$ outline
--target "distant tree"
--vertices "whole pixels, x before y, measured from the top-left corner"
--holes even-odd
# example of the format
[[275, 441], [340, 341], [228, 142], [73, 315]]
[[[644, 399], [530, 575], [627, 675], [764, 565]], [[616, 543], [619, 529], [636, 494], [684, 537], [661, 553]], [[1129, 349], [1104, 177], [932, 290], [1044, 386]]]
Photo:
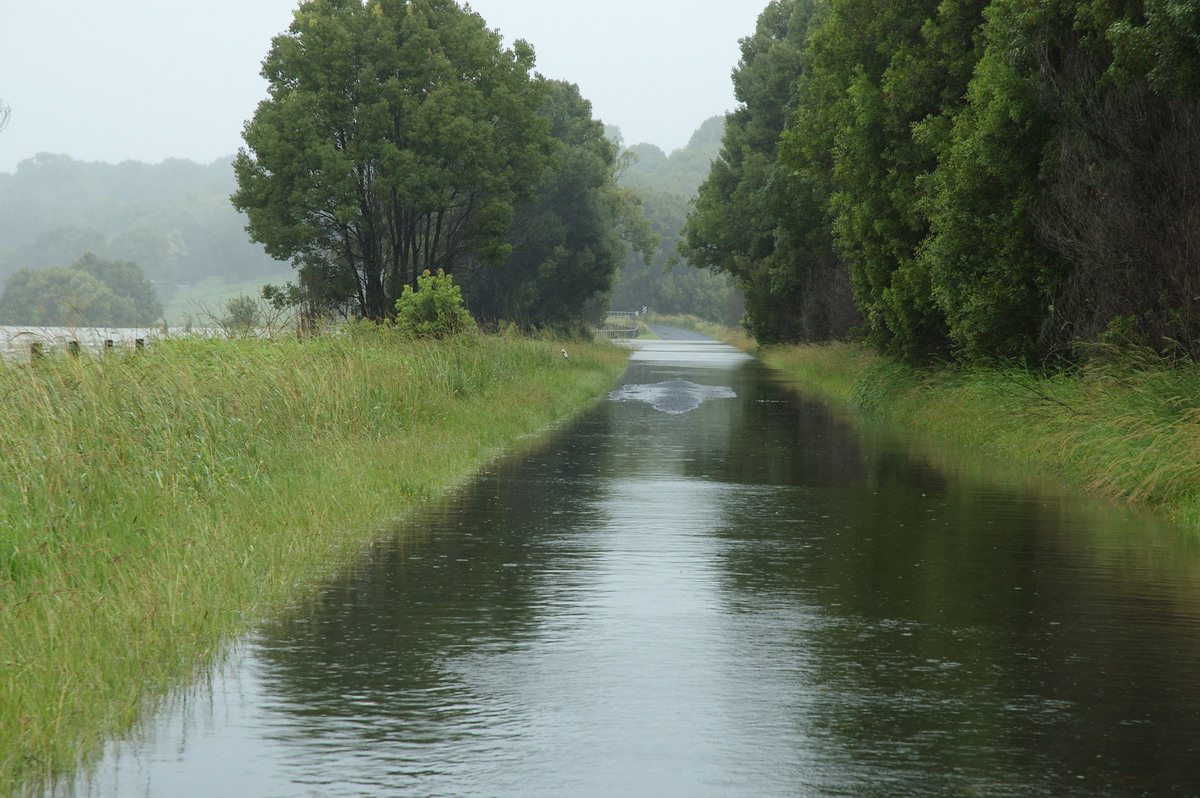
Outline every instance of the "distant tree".
[[90, 251], [94, 252], [103, 250], [106, 239], [105, 233], [96, 227], [68, 225], [41, 233], [34, 240], [13, 248], [0, 261], [0, 278], [5, 278], [21, 267], [35, 271], [49, 266], [70, 263]]
[[260, 320], [258, 301], [254, 297], [244, 294], [240, 294], [225, 301], [224, 306], [226, 314], [221, 321], [225, 328], [232, 330], [245, 330], [256, 326]]
[[688, 212], [689, 204], [685, 197], [642, 189], [645, 213], [662, 243], [650, 264], [631, 256], [622, 268], [612, 302], [614, 309], [639, 311], [643, 306], [664, 314], [691, 314], [708, 320], [733, 326], [739, 322], [742, 311], [741, 296], [730, 276], [690, 266], [677, 252], [680, 232]]
[[735, 283], [728, 275], [694, 267], [688, 263], [678, 251], [680, 235], [691, 201], [708, 174], [712, 163], [719, 155], [724, 122], [724, 116], [715, 116], [705, 121], [694, 133], [686, 146], [667, 155], [654, 145], [636, 144], [626, 152], [635, 156], [621, 174], [621, 184], [635, 189], [643, 199], [645, 214], [661, 243], [651, 263], [635, 257], [628, 258], [620, 273], [612, 302], [615, 309], [632, 310], [648, 307], [658, 312], [691, 314], [716, 322], [735, 325], [741, 317], [743, 301]]
[[676, 194], [690, 200], [709, 173], [711, 163], [719, 157], [724, 121], [724, 116], [714, 116], [703, 123], [693, 134], [686, 146], [667, 154], [655, 145], [642, 143], [630, 146], [627, 151], [636, 157], [621, 177], [621, 183], [640, 191], [647, 190], [670, 194]]
[[38, 270], [20, 269], [7, 279], [0, 301], [0, 323], [45, 326], [141, 326], [150, 324], [161, 317], [163, 308], [137, 265], [132, 263], [107, 261], [89, 253], [68, 267], [54, 266]]
[[61, 267], [50, 267], [37, 271], [20, 269], [8, 278], [0, 302], [0, 320], [7, 324], [27, 326], [84, 326], [103, 325], [126, 326], [131, 324], [132, 310], [131, 303], [117, 296], [113, 290], [97, 278], [83, 271]]
[[128, 261], [116, 261], [103, 259], [90, 252], [71, 264], [70, 268], [85, 272], [100, 280], [122, 299], [128, 301], [132, 312], [120, 326], [151, 324], [162, 316], [164, 306], [158, 299], [154, 286], [146, 277], [140, 264]]
[[111, 236], [102, 249], [106, 256], [122, 260], [136, 262], [148, 278], [158, 286], [160, 295], [169, 300], [181, 275], [181, 260], [188, 250], [179, 230], [167, 228], [165, 224], [154, 225], [145, 219]]
[[0, 282], [18, 268], [35, 269], [70, 263], [89, 250], [109, 259], [137, 261], [165, 298], [178, 282], [198, 282], [209, 277], [240, 280], [277, 274], [285, 269], [247, 237], [246, 220], [228, 201], [236, 185], [230, 157], [205, 165], [173, 159], [154, 165], [132, 162], [117, 164], [83, 162], [59, 155], [42, 154], [21, 162], [13, 174], [0, 175]]
[[353, 301], [362, 317], [379, 318], [393, 313], [395, 300], [424, 270], [452, 269], [468, 258], [499, 265], [511, 250], [506, 238], [516, 204], [533, 196], [553, 147], [548, 120], [538, 114], [546, 93], [543, 83], [531, 76], [535, 53], [523, 40], [503, 50], [499, 33], [489, 30], [481, 17], [450, 0], [310, 0], [301, 4], [287, 33], [275, 38], [263, 66], [269, 94], [244, 129], [245, 146], [234, 161], [238, 187], [232, 202], [249, 216], [249, 232], [276, 259], [291, 259], [301, 268], [301, 287], [321, 281], [333, 305]]

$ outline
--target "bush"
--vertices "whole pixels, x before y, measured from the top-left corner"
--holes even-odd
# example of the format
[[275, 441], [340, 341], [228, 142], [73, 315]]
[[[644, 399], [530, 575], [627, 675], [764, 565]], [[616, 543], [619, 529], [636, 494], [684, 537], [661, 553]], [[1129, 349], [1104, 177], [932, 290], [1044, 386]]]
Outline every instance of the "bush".
[[411, 285], [406, 285], [401, 296], [396, 303], [396, 325], [401, 331], [418, 338], [441, 338], [462, 333], [475, 328], [475, 322], [469, 311], [465, 308], [460, 288], [454, 284], [451, 276], [439, 269], [436, 275], [427, 270], [417, 278], [418, 287], [415, 292]]
[[245, 294], [241, 294], [226, 301], [225, 305], [226, 315], [223, 320], [223, 325], [226, 329], [237, 330], [247, 330], [259, 324], [259, 309], [258, 302], [252, 297]]

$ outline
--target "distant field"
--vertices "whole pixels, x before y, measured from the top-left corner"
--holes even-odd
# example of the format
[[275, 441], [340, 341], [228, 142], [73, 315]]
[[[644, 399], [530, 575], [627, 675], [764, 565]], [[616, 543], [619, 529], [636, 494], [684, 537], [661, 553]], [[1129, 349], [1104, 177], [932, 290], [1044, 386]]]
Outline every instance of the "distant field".
[[221, 278], [213, 277], [191, 285], [188, 289], [177, 291], [174, 297], [165, 307], [164, 318], [170, 327], [188, 325], [205, 326], [211, 322], [214, 316], [220, 318], [225, 314], [225, 302], [243, 293], [257, 299], [261, 297], [261, 287], [266, 284], [281, 284], [295, 280], [295, 270], [286, 270], [273, 275], [237, 282], [227, 282]]

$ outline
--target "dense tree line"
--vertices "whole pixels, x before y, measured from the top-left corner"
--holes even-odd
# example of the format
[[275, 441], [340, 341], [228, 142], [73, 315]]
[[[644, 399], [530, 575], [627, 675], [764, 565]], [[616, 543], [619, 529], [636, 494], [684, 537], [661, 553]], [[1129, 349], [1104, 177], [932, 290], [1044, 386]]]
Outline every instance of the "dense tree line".
[[776, 0], [764, 10], [754, 34], [744, 40], [734, 83], [740, 106], [728, 116], [721, 151], [685, 225], [685, 252], [692, 263], [735, 275], [747, 296], [746, 325], [763, 341], [821, 340], [859, 334], [887, 352], [910, 359], [1074, 357], [1080, 345], [1116, 337], [1195, 356], [1200, 320], [1197, 262], [1200, 240], [1200, 4], [1194, 0], [927, 0], [901, 4], [872, 0]]

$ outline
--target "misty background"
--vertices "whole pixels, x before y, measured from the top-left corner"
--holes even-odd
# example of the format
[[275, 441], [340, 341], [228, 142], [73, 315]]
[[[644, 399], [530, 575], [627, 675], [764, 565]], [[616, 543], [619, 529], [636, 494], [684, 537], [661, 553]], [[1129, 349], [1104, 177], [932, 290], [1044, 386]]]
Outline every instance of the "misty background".
[[[245, 221], [227, 201], [236, 187], [230, 163], [241, 142], [241, 128], [265, 93], [266, 83], [257, 72], [273, 37], [287, 29], [296, 0], [215, 0], [200, 10], [141, 0], [118, 0], [100, 5], [71, 0], [58, 4], [5, 5], [0, 22], [11, 33], [0, 53], [0, 98], [12, 111], [0, 137], [0, 286], [17, 270], [72, 266], [86, 253], [139, 264], [158, 295], [169, 325], [198, 321], [207, 305], [292, 277], [290, 265], [268, 258], [244, 231]], [[521, 37], [535, 46], [540, 74], [577, 83], [611, 134], [638, 156], [622, 181], [638, 190], [663, 245], [650, 267], [632, 258], [612, 300], [621, 310], [648, 305], [665, 312], [700, 312], [723, 321], [740, 312], [728, 280], [677, 263], [674, 243], [691, 199], [719, 149], [723, 113], [735, 106], [730, 75], [737, 62], [739, 37], [752, 34], [763, 0], [737, 0], [712, 13], [685, 2], [564, 4], [541, 0], [477, 0], [469, 5], [510, 43]]]

